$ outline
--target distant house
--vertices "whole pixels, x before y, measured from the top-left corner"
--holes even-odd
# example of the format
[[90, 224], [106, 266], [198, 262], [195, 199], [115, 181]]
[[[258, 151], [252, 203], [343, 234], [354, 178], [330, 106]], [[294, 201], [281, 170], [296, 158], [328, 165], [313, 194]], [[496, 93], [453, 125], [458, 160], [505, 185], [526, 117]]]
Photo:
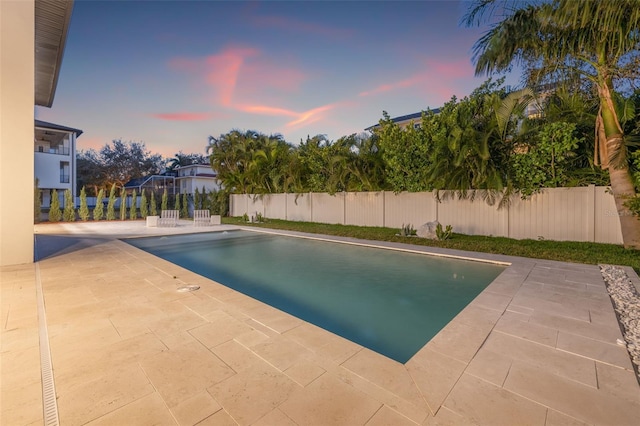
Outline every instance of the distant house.
[[[402, 128], [404, 128], [411, 124], [416, 128], [420, 128], [421, 124], [422, 111], [406, 115], [396, 117], [391, 119], [393, 123], [398, 124]], [[372, 131], [380, 127], [379, 123], [370, 126], [364, 129], [367, 131]], [[439, 114], [440, 109], [430, 109], [429, 111], [435, 114]]]
[[82, 130], [37, 120], [35, 120], [34, 141], [34, 148], [35, 152], [34, 165], [35, 178], [37, 178], [40, 197], [42, 207], [49, 208], [51, 200], [51, 194], [54, 189], [58, 191], [61, 201], [65, 190], [69, 189], [75, 198], [76, 194], [76, 140], [82, 134]]
[[135, 190], [139, 196], [143, 190], [146, 191], [148, 196], [151, 192], [162, 193], [166, 190], [168, 195], [174, 195], [178, 193], [177, 182], [175, 176], [168, 174], [164, 174], [160, 175], [154, 175], [136, 178], [132, 179], [124, 185], [124, 189], [129, 193]]
[[217, 173], [207, 164], [197, 164], [178, 167], [176, 180], [179, 194], [180, 193], [194, 194], [196, 187], [200, 193], [203, 187], [205, 188], [207, 192], [216, 191], [220, 189], [220, 182], [217, 177]]

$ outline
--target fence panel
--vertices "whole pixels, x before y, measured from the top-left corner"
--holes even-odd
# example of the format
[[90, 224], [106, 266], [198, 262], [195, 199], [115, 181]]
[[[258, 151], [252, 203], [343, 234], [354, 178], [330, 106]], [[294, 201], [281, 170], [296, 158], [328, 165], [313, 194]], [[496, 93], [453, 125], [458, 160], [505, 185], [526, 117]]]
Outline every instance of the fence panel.
[[312, 217], [311, 208], [312, 207], [310, 194], [286, 194], [286, 206], [287, 220], [296, 221], [301, 221], [310, 222]]
[[265, 217], [323, 223], [349, 224], [363, 226], [382, 226], [398, 228], [404, 224], [411, 224], [417, 227], [426, 222], [436, 219], [445, 226], [451, 224], [456, 232], [472, 235], [504, 236], [517, 239], [543, 239], [577, 241], [591, 241], [622, 244], [622, 235], [613, 197], [605, 187], [589, 187], [573, 188], [548, 188], [526, 200], [514, 197], [508, 207], [498, 210], [496, 206], [490, 206], [480, 199], [474, 201], [449, 199], [437, 204], [432, 193], [413, 193], [369, 192], [328, 194], [314, 193], [301, 195], [295, 204], [295, 194], [272, 194], [256, 200], [243, 195], [232, 195], [232, 215], [253, 214], [262, 210]]
[[547, 188], [543, 192], [533, 195], [529, 200], [514, 199], [510, 207], [509, 214], [510, 237], [518, 239], [528, 238], [533, 239], [548, 239], [562, 241], [593, 241], [593, 187], [580, 187], [578, 188]]
[[615, 204], [614, 198], [607, 187], [595, 187], [594, 229], [594, 241], [606, 243], [618, 244], [622, 244], [623, 242], [619, 218]]
[[345, 193], [336, 193], [334, 196], [326, 193], [311, 193], [311, 221], [319, 223], [340, 224], [345, 224]]
[[441, 195], [442, 202], [437, 206], [438, 220], [444, 228], [450, 224], [455, 232], [471, 235], [479, 235], [508, 236], [508, 223], [509, 217], [507, 208], [499, 209], [497, 204], [489, 205], [477, 195], [474, 201], [467, 199], [459, 199], [453, 196], [448, 196], [443, 192]]
[[363, 226], [375, 226], [380, 227], [384, 226], [384, 192], [351, 192], [346, 194], [345, 203], [345, 224]]
[[412, 225], [416, 228], [423, 224], [437, 219], [437, 202], [432, 192], [426, 192], [412, 193], [404, 192], [396, 194], [392, 192], [384, 192], [384, 198], [385, 202], [384, 207], [384, 227], [399, 228], [403, 225]]
[[287, 205], [286, 200], [287, 194], [270, 194], [264, 196], [263, 200], [264, 204], [264, 217], [267, 218], [287, 220]]
[[231, 194], [230, 197], [230, 215], [236, 217], [243, 216], [246, 212], [248, 215], [248, 196], [243, 194]]

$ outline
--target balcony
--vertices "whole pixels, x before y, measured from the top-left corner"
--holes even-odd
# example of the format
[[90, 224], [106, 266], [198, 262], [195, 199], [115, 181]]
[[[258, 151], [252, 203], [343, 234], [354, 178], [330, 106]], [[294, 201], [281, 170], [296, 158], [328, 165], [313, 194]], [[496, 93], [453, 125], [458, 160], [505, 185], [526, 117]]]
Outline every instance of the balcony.
[[69, 147], [63, 146], [50, 147], [48, 148], [44, 146], [35, 145], [35, 152], [62, 155], [69, 156], [71, 151]]

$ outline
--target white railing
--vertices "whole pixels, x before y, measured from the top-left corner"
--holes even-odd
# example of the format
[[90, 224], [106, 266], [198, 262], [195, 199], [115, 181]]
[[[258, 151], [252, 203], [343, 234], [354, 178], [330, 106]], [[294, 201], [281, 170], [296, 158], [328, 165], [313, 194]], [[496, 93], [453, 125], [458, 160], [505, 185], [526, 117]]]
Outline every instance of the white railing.
[[437, 220], [444, 225], [452, 225], [455, 232], [472, 235], [484, 235], [501, 236], [518, 239], [544, 239], [566, 241], [587, 241], [622, 244], [620, 225], [613, 197], [607, 187], [591, 186], [586, 187], [564, 188], [548, 188], [526, 200], [514, 197], [509, 205], [501, 209], [488, 205], [478, 198], [475, 202], [453, 198], [438, 202], [432, 192], [411, 193], [373, 192], [339, 193], [332, 195], [321, 193], [289, 194], [271, 194], [260, 197], [249, 195], [231, 195], [230, 215], [235, 216], [262, 214], [266, 218], [354, 225], [399, 228], [404, 224], [411, 224], [416, 228], [426, 222]]

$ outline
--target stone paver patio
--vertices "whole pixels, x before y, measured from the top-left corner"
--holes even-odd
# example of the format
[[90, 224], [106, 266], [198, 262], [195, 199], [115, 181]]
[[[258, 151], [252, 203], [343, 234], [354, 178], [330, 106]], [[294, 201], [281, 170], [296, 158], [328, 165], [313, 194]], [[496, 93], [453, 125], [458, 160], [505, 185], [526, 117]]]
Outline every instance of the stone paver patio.
[[[0, 278], [1, 313], [0, 360], [1, 376], [0, 425], [45, 424], [38, 315], [38, 290], [40, 285], [46, 308], [46, 322], [60, 424], [65, 425], [410, 425], [464, 424], [501, 425], [638, 424], [640, 417], [640, 390], [626, 349], [616, 343], [622, 336], [598, 266], [593, 266], [390, 244], [440, 254], [452, 254], [512, 263], [499, 277], [409, 361], [403, 365], [317, 327], [117, 240], [124, 236], [204, 231], [183, 221], [177, 228], [147, 228], [139, 222], [45, 224], [36, 226], [37, 263], [2, 268]], [[182, 293], [175, 290], [188, 283], [201, 286], [198, 291]]]

